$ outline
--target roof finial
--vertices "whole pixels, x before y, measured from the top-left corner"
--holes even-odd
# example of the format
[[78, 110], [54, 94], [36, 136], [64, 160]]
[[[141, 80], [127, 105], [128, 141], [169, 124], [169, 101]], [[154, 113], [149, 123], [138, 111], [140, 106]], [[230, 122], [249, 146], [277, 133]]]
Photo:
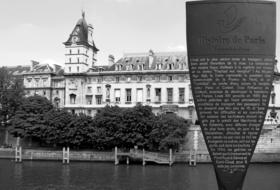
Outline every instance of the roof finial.
[[85, 18], [85, 12], [86, 11], [82, 10], [82, 17]]

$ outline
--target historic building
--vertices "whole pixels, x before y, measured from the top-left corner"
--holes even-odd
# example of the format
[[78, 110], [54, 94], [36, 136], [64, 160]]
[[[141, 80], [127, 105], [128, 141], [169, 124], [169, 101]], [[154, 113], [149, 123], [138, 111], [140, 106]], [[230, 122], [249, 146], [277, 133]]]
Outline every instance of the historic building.
[[[191, 90], [186, 52], [172, 52], [158, 53], [151, 50], [145, 53], [131, 54], [124, 54], [122, 58], [117, 61], [114, 60], [114, 56], [109, 55], [108, 60], [108, 64], [103, 66], [97, 66], [95, 57], [98, 51], [99, 51], [93, 40], [93, 27], [86, 22], [84, 13], [77, 23], [65, 43], [65, 67], [63, 69], [58, 66], [51, 66], [47, 64], [41, 64], [33, 61], [29, 71], [25, 72], [23, 76], [27, 95], [32, 95], [36, 94], [44, 96], [51, 100], [55, 106], [62, 108], [63, 107], [74, 113], [84, 113], [93, 116], [99, 108], [109, 105], [117, 105], [121, 107], [131, 107], [139, 103], [146, 105], [150, 105], [155, 113], [174, 112], [187, 119], [191, 119], [193, 123], [196, 123], [197, 117], [195, 112], [193, 99]], [[280, 108], [280, 99], [276, 96], [280, 94], [280, 74], [276, 72], [269, 106], [269, 110], [266, 117], [266, 122], [275, 123], [278, 118], [277, 113]]]

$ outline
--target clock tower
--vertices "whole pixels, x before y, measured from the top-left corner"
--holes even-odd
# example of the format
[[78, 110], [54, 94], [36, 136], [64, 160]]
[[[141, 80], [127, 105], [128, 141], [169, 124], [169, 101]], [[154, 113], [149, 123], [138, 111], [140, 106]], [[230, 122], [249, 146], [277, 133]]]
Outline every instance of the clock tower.
[[92, 25], [88, 25], [85, 19], [85, 13], [83, 11], [82, 15], [82, 18], [78, 20], [78, 21], [68, 39], [65, 43], [64, 41], [65, 49], [65, 73], [84, 73], [88, 71], [88, 69], [92, 67], [96, 61], [95, 56], [99, 50], [97, 48], [95, 45], [92, 37], [93, 29]]

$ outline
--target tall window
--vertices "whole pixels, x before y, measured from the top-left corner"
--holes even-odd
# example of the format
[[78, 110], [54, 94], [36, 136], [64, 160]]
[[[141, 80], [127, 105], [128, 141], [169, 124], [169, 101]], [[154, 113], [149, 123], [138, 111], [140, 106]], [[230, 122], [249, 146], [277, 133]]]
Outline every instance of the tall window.
[[191, 86], [189, 83], [189, 103], [192, 104], [193, 102], [193, 98]]
[[137, 94], [136, 101], [142, 103], [143, 101], [143, 89], [137, 89]]
[[172, 81], [173, 80], [173, 76], [168, 76], [168, 81]]
[[102, 103], [102, 96], [96, 96], [96, 103], [97, 105], [101, 105]]
[[76, 102], [76, 95], [74, 94], [70, 94], [70, 104], [75, 104]]
[[110, 86], [106, 86], [106, 100], [110, 100]]
[[120, 96], [121, 98], [120, 89], [115, 89], [115, 102], [118, 103], [120, 102]]
[[184, 103], [185, 101], [185, 88], [179, 88], [179, 103]]
[[156, 103], [160, 103], [161, 101], [161, 88], [155, 88], [155, 101]]
[[167, 88], [167, 101], [168, 103], [172, 103], [173, 101], [173, 88]]
[[97, 88], [97, 93], [101, 93], [101, 87], [99, 85]]
[[126, 89], [126, 101], [127, 103], [131, 103], [131, 89]]
[[159, 82], [161, 77], [159, 76], [161, 75], [157, 75], [156, 77], [156, 81]]
[[116, 82], [119, 83], [120, 79], [120, 77], [116, 77]]
[[35, 78], [35, 86], [38, 87], [39, 87], [39, 78]]
[[69, 67], [69, 72], [71, 72], [71, 67]]
[[47, 78], [43, 78], [43, 87], [46, 87], [47, 85]]
[[99, 77], [97, 80], [98, 83], [101, 83], [103, 81], [102, 77]]
[[77, 66], [77, 72], [79, 72], [79, 66]]
[[93, 87], [89, 86], [87, 88], [87, 93], [92, 93], [92, 88]]
[[150, 99], [151, 93], [151, 86], [149, 85], [147, 85], [147, 99]]
[[88, 95], [87, 97], [86, 95], [86, 101], [87, 105], [91, 105], [92, 103], [92, 95]]
[[142, 76], [137, 76], [137, 81], [140, 82], [144, 79], [143, 78]]
[[87, 110], [87, 115], [90, 116], [91, 116], [91, 112], [92, 114], [91, 110]]

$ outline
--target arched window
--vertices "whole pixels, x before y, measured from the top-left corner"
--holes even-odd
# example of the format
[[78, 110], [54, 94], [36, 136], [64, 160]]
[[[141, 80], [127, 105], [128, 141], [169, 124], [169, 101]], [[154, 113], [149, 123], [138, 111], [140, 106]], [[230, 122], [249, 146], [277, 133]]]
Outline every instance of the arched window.
[[60, 99], [61, 98], [55, 97], [54, 100], [55, 107], [58, 108], [59, 107]]
[[76, 102], [76, 95], [74, 94], [70, 94], [70, 104], [75, 104]]

